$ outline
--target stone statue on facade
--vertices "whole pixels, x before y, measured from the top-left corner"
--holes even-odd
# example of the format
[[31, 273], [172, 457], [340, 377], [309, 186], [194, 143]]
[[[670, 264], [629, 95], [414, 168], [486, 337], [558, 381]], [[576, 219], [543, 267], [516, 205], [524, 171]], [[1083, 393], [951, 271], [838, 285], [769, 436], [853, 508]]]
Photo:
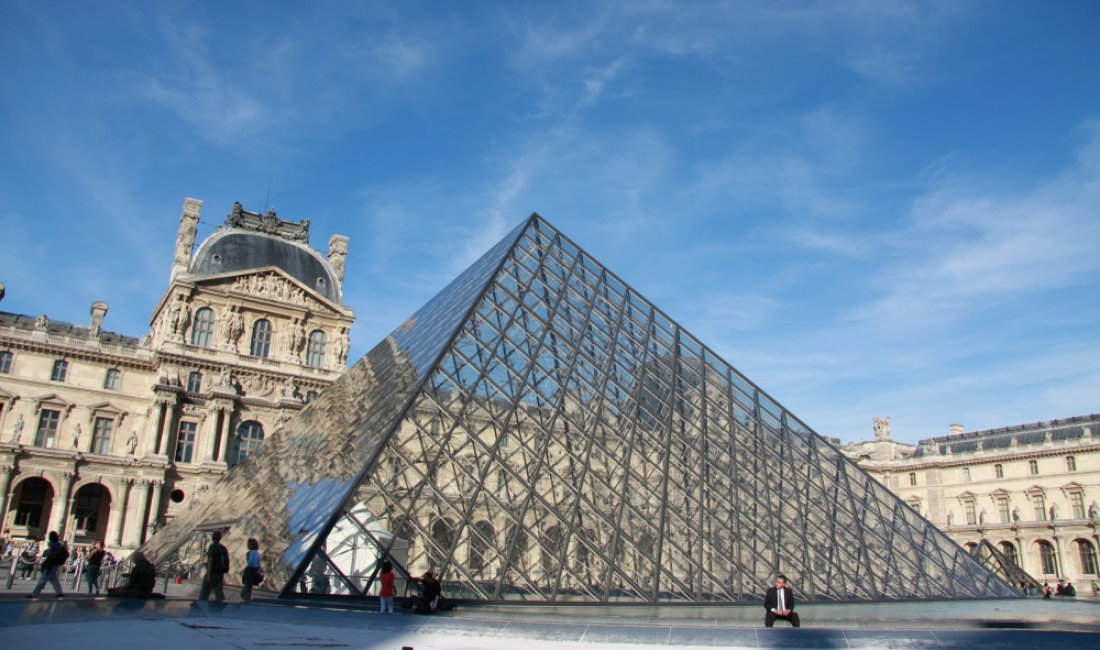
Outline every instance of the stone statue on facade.
[[73, 427], [72, 438], [72, 447], [74, 450], [79, 449], [80, 440], [82, 432], [82, 429], [80, 423], [78, 423]]
[[225, 341], [230, 347], [236, 349], [239, 340], [243, 334], [244, 330], [244, 320], [242, 315], [236, 306], [230, 306], [228, 315], [225, 321], [224, 331]]
[[1020, 520], [1020, 512], [1018, 507], [1014, 507], [1012, 513], [1012, 521], [1015, 522], [1019, 522]]
[[24, 426], [23, 414], [17, 416], [12, 428], [11, 439], [11, 443], [19, 443]]
[[349, 342], [346, 328], [341, 328], [339, 334], [334, 342], [335, 351], [338, 363], [341, 366], [346, 364]]
[[884, 417], [880, 418], [876, 417], [873, 420], [873, 427], [874, 435], [876, 440], [886, 440], [890, 439], [890, 417]]
[[293, 377], [288, 377], [284, 383], [283, 388], [282, 397], [286, 399], [298, 399], [300, 396], [298, 387]]
[[127, 440], [126, 445], [129, 455], [136, 455], [136, 451], [138, 444], [138, 439], [136, 434], [136, 430], [131, 430], [131, 433]]
[[35, 327], [38, 329], [46, 329], [49, 324], [49, 320], [47, 316], [43, 314], [37, 317], [35, 323]]
[[300, 361], [300, 354], [305, 342], [304, 326], [296, 318], [287, 334], [287, 356], [295, 360]]

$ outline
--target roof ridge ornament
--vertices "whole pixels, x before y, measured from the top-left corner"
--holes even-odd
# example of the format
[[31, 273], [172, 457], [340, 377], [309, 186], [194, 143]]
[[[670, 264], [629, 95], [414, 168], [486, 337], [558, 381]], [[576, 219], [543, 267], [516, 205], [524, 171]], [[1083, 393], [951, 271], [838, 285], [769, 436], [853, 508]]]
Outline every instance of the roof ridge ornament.
[[272, 235], [295, 242], [309, 244], [309, 220], [305, 219], [299, 222], [288, 221], [278, 218], [277, 213], [272, 208], [263, 214], [252, 212], [245, 210], [239, 201], [235, 201], [231, 211], [227, 214], [226, 224], [227, 228], [235, 228]]

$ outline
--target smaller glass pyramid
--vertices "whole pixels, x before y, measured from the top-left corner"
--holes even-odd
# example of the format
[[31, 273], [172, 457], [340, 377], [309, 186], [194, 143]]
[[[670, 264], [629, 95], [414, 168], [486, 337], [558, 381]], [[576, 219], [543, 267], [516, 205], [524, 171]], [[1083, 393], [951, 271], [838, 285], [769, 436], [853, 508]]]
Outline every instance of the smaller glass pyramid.
[[756, 601], [778, 571], [808, 600], [857, 600], [1012, 597], [1015, 591], [667, 316], [538, 216], [531, 216], [376, 347], [323, 395], [146, 546], [153, 558], [166, 559], [203, 530], [223, 527], [232, 554], [243, 557], [245, 539], [257, 536], [281, 594], [372, 595], [380, 559], [391, 558], [399, 577], [398, 591], [415, 588], [406, 579], [432, 569], [450, 597], [489, 600], [661, 603]]

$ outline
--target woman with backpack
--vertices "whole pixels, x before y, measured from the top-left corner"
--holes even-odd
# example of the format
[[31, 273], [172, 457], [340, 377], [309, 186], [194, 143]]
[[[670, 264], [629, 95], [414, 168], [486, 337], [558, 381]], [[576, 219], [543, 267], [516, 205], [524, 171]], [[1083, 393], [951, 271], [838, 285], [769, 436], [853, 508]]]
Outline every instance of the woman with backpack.
[[41, 567], [41, 575], [34, 588], [27, 598], [37, 598], [47, 582], [51, 584], [58, 598], [62, 598], [64, 594], [57, 576], [57, 571], [65, 563], [69, 556], [69, 552], [61, 542], [57, 532], [52, 530], [49, 534], [49, 544], [46, 551], [42, 556]]

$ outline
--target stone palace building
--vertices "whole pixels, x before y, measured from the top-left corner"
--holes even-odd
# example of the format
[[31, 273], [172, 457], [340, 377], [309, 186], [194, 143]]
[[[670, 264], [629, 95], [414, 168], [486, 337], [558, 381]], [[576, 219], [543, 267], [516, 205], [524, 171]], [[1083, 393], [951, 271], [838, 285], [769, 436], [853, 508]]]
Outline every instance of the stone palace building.
[[984, 538], [1038, 581], [1054, 585], [1060, 578], [1074, 582], [1079, 594], [1091, 593], [1091, 583], [1099, 580], [1097, 551], [1100, 535], [1100, 414], [973, 432], [964, 432], [962, 425], [952, 425], [950, 435], [921, 440], [915, 447], [891, 440], [888, 418], [875, 419], [875, 439], [846, 445], [842, 450], [873, 476], [958, 543], [971, 549]]
[[202, 201], [185, 198], [166, 289], [151, 313], [149, 332], [135, 337], [104, 330], [107, 303], [93, 302], [86, 326], [0, 311], [0, 538], [42, 538], [53, 529], [77, 546], [101, 539], [115, 552], [136, 549], [151, 534], [261, 444], [266, 434], [280, 427], [345, 371], [353, 313], [342, 301], [341, 292], [348, 238], [334, 234], [329, 240], [327, 256], [309, 247], [309, 221], [285, 222], [273, 213], [251, 213], [235, 203], [225, 222], [194, 250]]

